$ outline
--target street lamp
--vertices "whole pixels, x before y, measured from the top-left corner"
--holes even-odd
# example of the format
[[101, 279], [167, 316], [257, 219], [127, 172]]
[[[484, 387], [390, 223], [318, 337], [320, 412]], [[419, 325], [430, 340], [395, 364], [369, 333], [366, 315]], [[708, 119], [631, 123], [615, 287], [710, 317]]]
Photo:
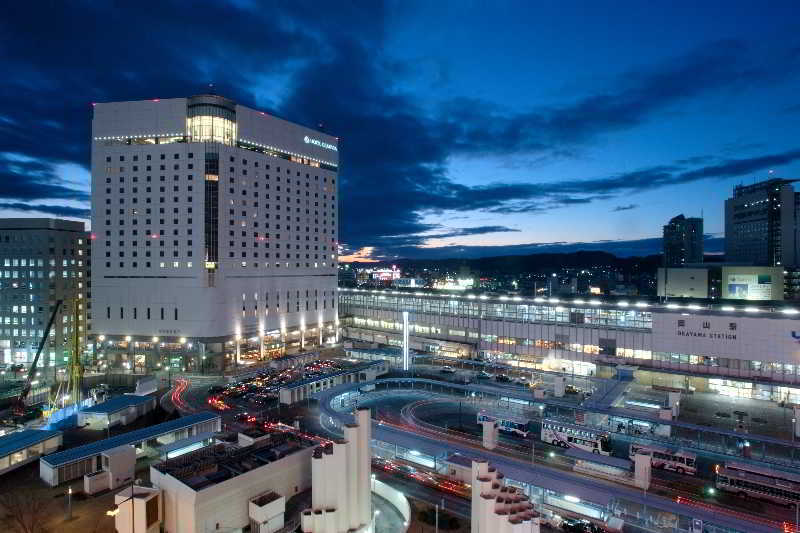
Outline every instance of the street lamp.
[[131, 483], [131, 496], [122, 501], [118, 504], [116, 504], [114, 509], [108, 510], [106, 511], [106, 515], [111, 517], [115, 517], [119, 514], [120, 510], [120, 505], [128, 501], [131, 501], [131, 533], [135, 533], [134, 509], [135, 487], [136, 481]]

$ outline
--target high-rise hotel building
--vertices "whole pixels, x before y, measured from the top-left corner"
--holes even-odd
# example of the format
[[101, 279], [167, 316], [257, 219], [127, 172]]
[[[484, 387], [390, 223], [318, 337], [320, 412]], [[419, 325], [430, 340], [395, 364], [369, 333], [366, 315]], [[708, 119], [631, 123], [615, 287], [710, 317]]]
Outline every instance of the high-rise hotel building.
[[316, 344], [334, 336], [337, 313], [337, 183], [338, 153], [337, 138], [240, 105], [219, 95], [203, 95], [184, 98], [94, 104], [92, 126], [93, 330], [100, 340], [134, 343], [195, 343], [206, 346], [234, 340], [269, 337], [284, 344]]

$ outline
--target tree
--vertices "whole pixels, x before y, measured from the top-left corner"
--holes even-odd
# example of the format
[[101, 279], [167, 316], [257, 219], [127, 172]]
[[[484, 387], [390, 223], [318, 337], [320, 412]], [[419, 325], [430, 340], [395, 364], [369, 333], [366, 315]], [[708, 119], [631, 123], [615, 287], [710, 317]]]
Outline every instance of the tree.
[[0, 508], [5, 514], [4, 521], [6, 526], [11, 530], [20, 533], [45, 533], [45, 520], [49, 515], [48, 510], [53, 501], [41, 492], [30, 489], [22, 489], [20, 490], [11, 490], [0, 493]]

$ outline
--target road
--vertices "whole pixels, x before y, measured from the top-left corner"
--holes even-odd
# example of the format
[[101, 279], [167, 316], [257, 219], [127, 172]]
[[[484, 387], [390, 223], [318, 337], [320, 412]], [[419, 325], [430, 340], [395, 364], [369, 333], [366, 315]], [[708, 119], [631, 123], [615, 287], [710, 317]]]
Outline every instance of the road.
[[[206, 401], [208, 387], [214, 382], [209, 378], [184, 377], [176, 378], [170, 397], [171, 402], [182, 414], [208, 408]], [[690, 478], [667, 472], [655, 471], [654, 476], [654, 492], [675, 498], [679, 496], [689, 499], [703, 500], [703, 487], [709, 485], [706, 480], [699, 478]], [[562, 450], [537, 441], [536, 452], [537, 462], [545, 463], [549, 461], [554, 465], [569, 468], [570, 465], [558, 464], [567, 460], [561, 456]], [[385, 400], [376, 404], [378, 416], [391, 420], [409, 401], [397, 397], [396, 401]], [[235, 413], [240, 412], [243, 408], [220, 412], [226, 426], [230, 428], [245, 427], [245, 425], [236, 423], [233, 419]], [[766, 510], [770, 516], [779, 519], [794, 519], [784, 510], [773, 510], [770, 505]], [[504, 439], [503, 443], [508, 446], [515, 444], [523, 448], [527, 445], [530, 450], [530, 445], [526, 442], [521, 443], [512, 439]], [[623, 443], [615, 454], [624, 458], [627, 454], [627, 444]], [[502, 390], [508, 390], [508, 384], [497, 384], [493, 382], [485, 385]], [[468, 418], [473, 426], [477, 428], [474, 420], [475, 411], [468, 414], [462, 413], [462, 417]], [[456, 381], [465, 374], [443, 374]], [[445, 417], [435, 417], [435, 422], [440, 425], [447, 423]], [[530, 451], [521, 452], [530, 458]], [[418, 485], [408, 480], [407, 484]], [[422, 486], [415, 489], [421, 492]], [[419, 395], [414, 399], [419, 401]], [[442, 375], [437, 375], [438, 380]]]

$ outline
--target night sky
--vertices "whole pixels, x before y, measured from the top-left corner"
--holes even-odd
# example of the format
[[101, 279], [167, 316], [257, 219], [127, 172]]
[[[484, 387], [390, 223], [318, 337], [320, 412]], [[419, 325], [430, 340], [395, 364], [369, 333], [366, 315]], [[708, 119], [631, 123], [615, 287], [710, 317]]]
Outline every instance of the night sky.
[[0, 105], [0, 216], [56, 216], [88, 220], [90, 115], [92, 102], [178, 97], [204, 93], [213, 82], [216, 92], [244, 104], [340, 136], [340, 234], [346, 253], [361, 257], [464, 257], [581, 249], [606, 250], [625, 255], [659, 252], [661, 226], [678, 213], [704, 217], [709, 251], [721, 250], [724, 200], [735, 185], [774, 176], [800, 179], [800, 12], [797, 2], [676, 1], [540, 2], [263, 2], [241, 0], [229, 2], [8, 2], [0, 19], [0, 64], [4, 66]]

